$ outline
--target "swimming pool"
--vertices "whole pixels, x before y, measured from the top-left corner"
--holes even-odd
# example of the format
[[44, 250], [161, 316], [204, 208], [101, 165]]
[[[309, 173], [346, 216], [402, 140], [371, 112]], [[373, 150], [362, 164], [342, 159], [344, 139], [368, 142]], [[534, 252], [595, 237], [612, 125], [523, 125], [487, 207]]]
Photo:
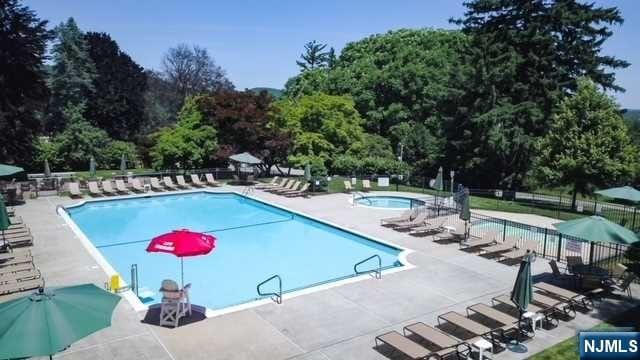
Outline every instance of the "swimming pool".
[[355, 198], [356, 204], [364, 206], [393, 209], [408, 209], [424, 205], [425, 203], [424, 201], [411, 198], [396, 196], [364, 196], [356, 199]]
[[[158, 196], [99, 201], [92, 201], [65, 209], [72, 221], [115, 270], [128, 282], [132, 263], [137, 265], [139, 287], [156, 291], [163, 279], [180, 279], [180, 261], [171, 255], [146, 253], [145, 249], [151, 238], [175, 229], [187, 228], [193, 231], [212, 233], [217, 239], [216, 248], [209, 255], [184, 259], [185, 283], [192, 283], [191, 302], [212, 309], [220, 309], [258, 299], [257, 284], [275, 274], [280, 275], [285, 293], [354, 276], [354, 264], [373, 255], [379, 255], [384, 269], [403, 266], [398, 257], [402, 250], [292, 212], [234, 193], [193, 192]], [[377, 268], [377, 262], [371, 261], [362, 265], [363, 270]], [[275, 290], [275, 286], [267, 285], [264, 290]], [[159, 297], [156, 293], [150, 303], [157, 302]]]

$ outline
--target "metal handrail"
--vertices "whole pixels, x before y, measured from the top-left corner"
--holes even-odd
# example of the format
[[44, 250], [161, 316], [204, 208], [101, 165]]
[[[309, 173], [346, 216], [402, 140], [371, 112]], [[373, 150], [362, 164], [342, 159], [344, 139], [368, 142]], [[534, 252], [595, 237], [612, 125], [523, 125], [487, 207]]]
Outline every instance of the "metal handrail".
[[[282, 280], [280, 276], [276, 274], [270, 277], [257, 285], [256, 290], [257, 288], [257, 293], [261, 296], [270, 296], [270, 298], [278, 304], [282, 304]], [[278, 279], [278, 291], [276, 294], [275, 292], [265, 293], [261, 292], [260, 287], [265, 284], [269, 282], [274, 279]]]
[[131, 278], [130, 287], [133, 292], [138, 296], [138, 271], [137, 264], [132, 264], [131, 267]]
[[242, 193], [243, 195], [247, 195], [251, 193], [254, 189], [253, 186], [246, 186]]
[[365, 197], [365, 194], [361, 193], [363, 192], [354, 191], [356, 192], [352, 192], [352, 206], [355, 207], [356, 205], [356, 196], [358, 195], [361, 197], [359, 198]]
[[[364, 274], [373, 272], [374, 274], [375, 272], [375, 278], [377, 279], [381, 279], [381, 275], [382, 265], [381, 258], [379, 255], [375, 254], [355, 264], [353, 268], [356, 275]], [[358, 270], [357, 267], [362, 264], [365, 263], [374, 258], [378, 258], [378, 268], [376, 269], [361, 271]]]

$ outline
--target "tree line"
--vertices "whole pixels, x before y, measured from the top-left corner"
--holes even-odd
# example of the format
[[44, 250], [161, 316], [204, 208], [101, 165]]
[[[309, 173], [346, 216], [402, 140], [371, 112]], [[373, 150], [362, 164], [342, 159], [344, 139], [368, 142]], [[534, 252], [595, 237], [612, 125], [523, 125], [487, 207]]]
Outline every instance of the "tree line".
[[[617, 104], [604, 92], [623, 91], [615, 80], [615, 71], [630, 64], [602, 52], [602, 44], [612, 35], [611, 27], [624, 23], [620, 10], [572, 0], [474, 0], [465, 3], [466, 11], [462, 18], [451, 20], [460, 30], [403, 29], [370, 36], [347, 44], [338, 55], [329, 45], [314, 41], [306, 44], [297, 62], [300, 72], [286, 82], [283, 97], [276, 99], [263, 92], [237, 91], [205, 48], [181, 44], [166, 51], [160, 71], [145, 70], [126, 54], [107, 33], [82, 32], [72, 18], [49, 32], [46, 22], [17, 0], [9, 0], [2, 5], [0, 35], [3, 49], [0, 99], [1, 161], [37, 168], [45, 158], [60, 168], [77, 170], [86, 167], [91, 155], [108, 168], [123, 154], [145, 165], [160, 168], [189, 168], [222, 165], [233, 152], [249, 151], [265, 160], [264, 170], [278, 163], [300, 168], [310, 163], [315, 174], [391, 173], [431, 176], [440, 165], [457, 172], [456, 179], [476, 187], [514, 189], [526, 187], [571, 185], [576, 192], [589, 193], [593, 187], [634, 181], [638, 173], [637, 142], [630, 137]], [[49, 64], [46, 45], [53, 44]]]

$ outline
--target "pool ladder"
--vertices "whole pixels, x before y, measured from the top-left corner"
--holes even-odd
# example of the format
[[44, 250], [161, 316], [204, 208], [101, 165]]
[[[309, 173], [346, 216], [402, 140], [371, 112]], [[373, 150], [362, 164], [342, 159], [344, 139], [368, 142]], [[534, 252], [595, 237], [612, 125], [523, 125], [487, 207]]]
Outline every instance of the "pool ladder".
[[365, 194], [364, 194], [360, 192], [352, 192], [352, 205], [353, 207], [357, 206], [356, 200], [358, 197], [361, 198], [365, 197]]
[[247, 195], [253, 192], [254, 191], [254, 187], [252, 186], [247, 186], [243, 189], [242, 193], [243, 195]]
[[[376, 279], [381, 279], [381, 273], [382, 269], [381, 262], [381, 258], [379, 255], [375, 254], [355, 264], [353, 268], [356, 275], [358, 275], [370, 273], [374, 273]], [[358, 266], [363, 264], [377, 257], [378, 263], [378, 267], [374, 269], [366, 270], [362, 271], [358, 270]]]
[[[278, 304], [282, 304], [282, 280], [280, 276], [276, 274], [263, 281], [257, 285], [257, 291], [260, 296], [270, 296], [271, 299]], [[260, 288], [265, 284], [275, 279], [279, 280], [278, 281], [278, 291], [276, 292], [271, 292], [263, 293]]]

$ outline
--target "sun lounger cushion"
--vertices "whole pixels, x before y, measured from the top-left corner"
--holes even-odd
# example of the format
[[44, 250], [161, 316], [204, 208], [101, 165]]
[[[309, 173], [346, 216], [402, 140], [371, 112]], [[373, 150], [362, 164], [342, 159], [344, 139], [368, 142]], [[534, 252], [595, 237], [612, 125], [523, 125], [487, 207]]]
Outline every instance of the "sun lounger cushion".
[[401, 334], [395, 331], [392, 331], [378, 336], [377, 335], [376, 340], [386, 344], [391, 347], [407, 356], [411, 359], [423, 359], [432, 352], [411, 340], [407, 338]]

